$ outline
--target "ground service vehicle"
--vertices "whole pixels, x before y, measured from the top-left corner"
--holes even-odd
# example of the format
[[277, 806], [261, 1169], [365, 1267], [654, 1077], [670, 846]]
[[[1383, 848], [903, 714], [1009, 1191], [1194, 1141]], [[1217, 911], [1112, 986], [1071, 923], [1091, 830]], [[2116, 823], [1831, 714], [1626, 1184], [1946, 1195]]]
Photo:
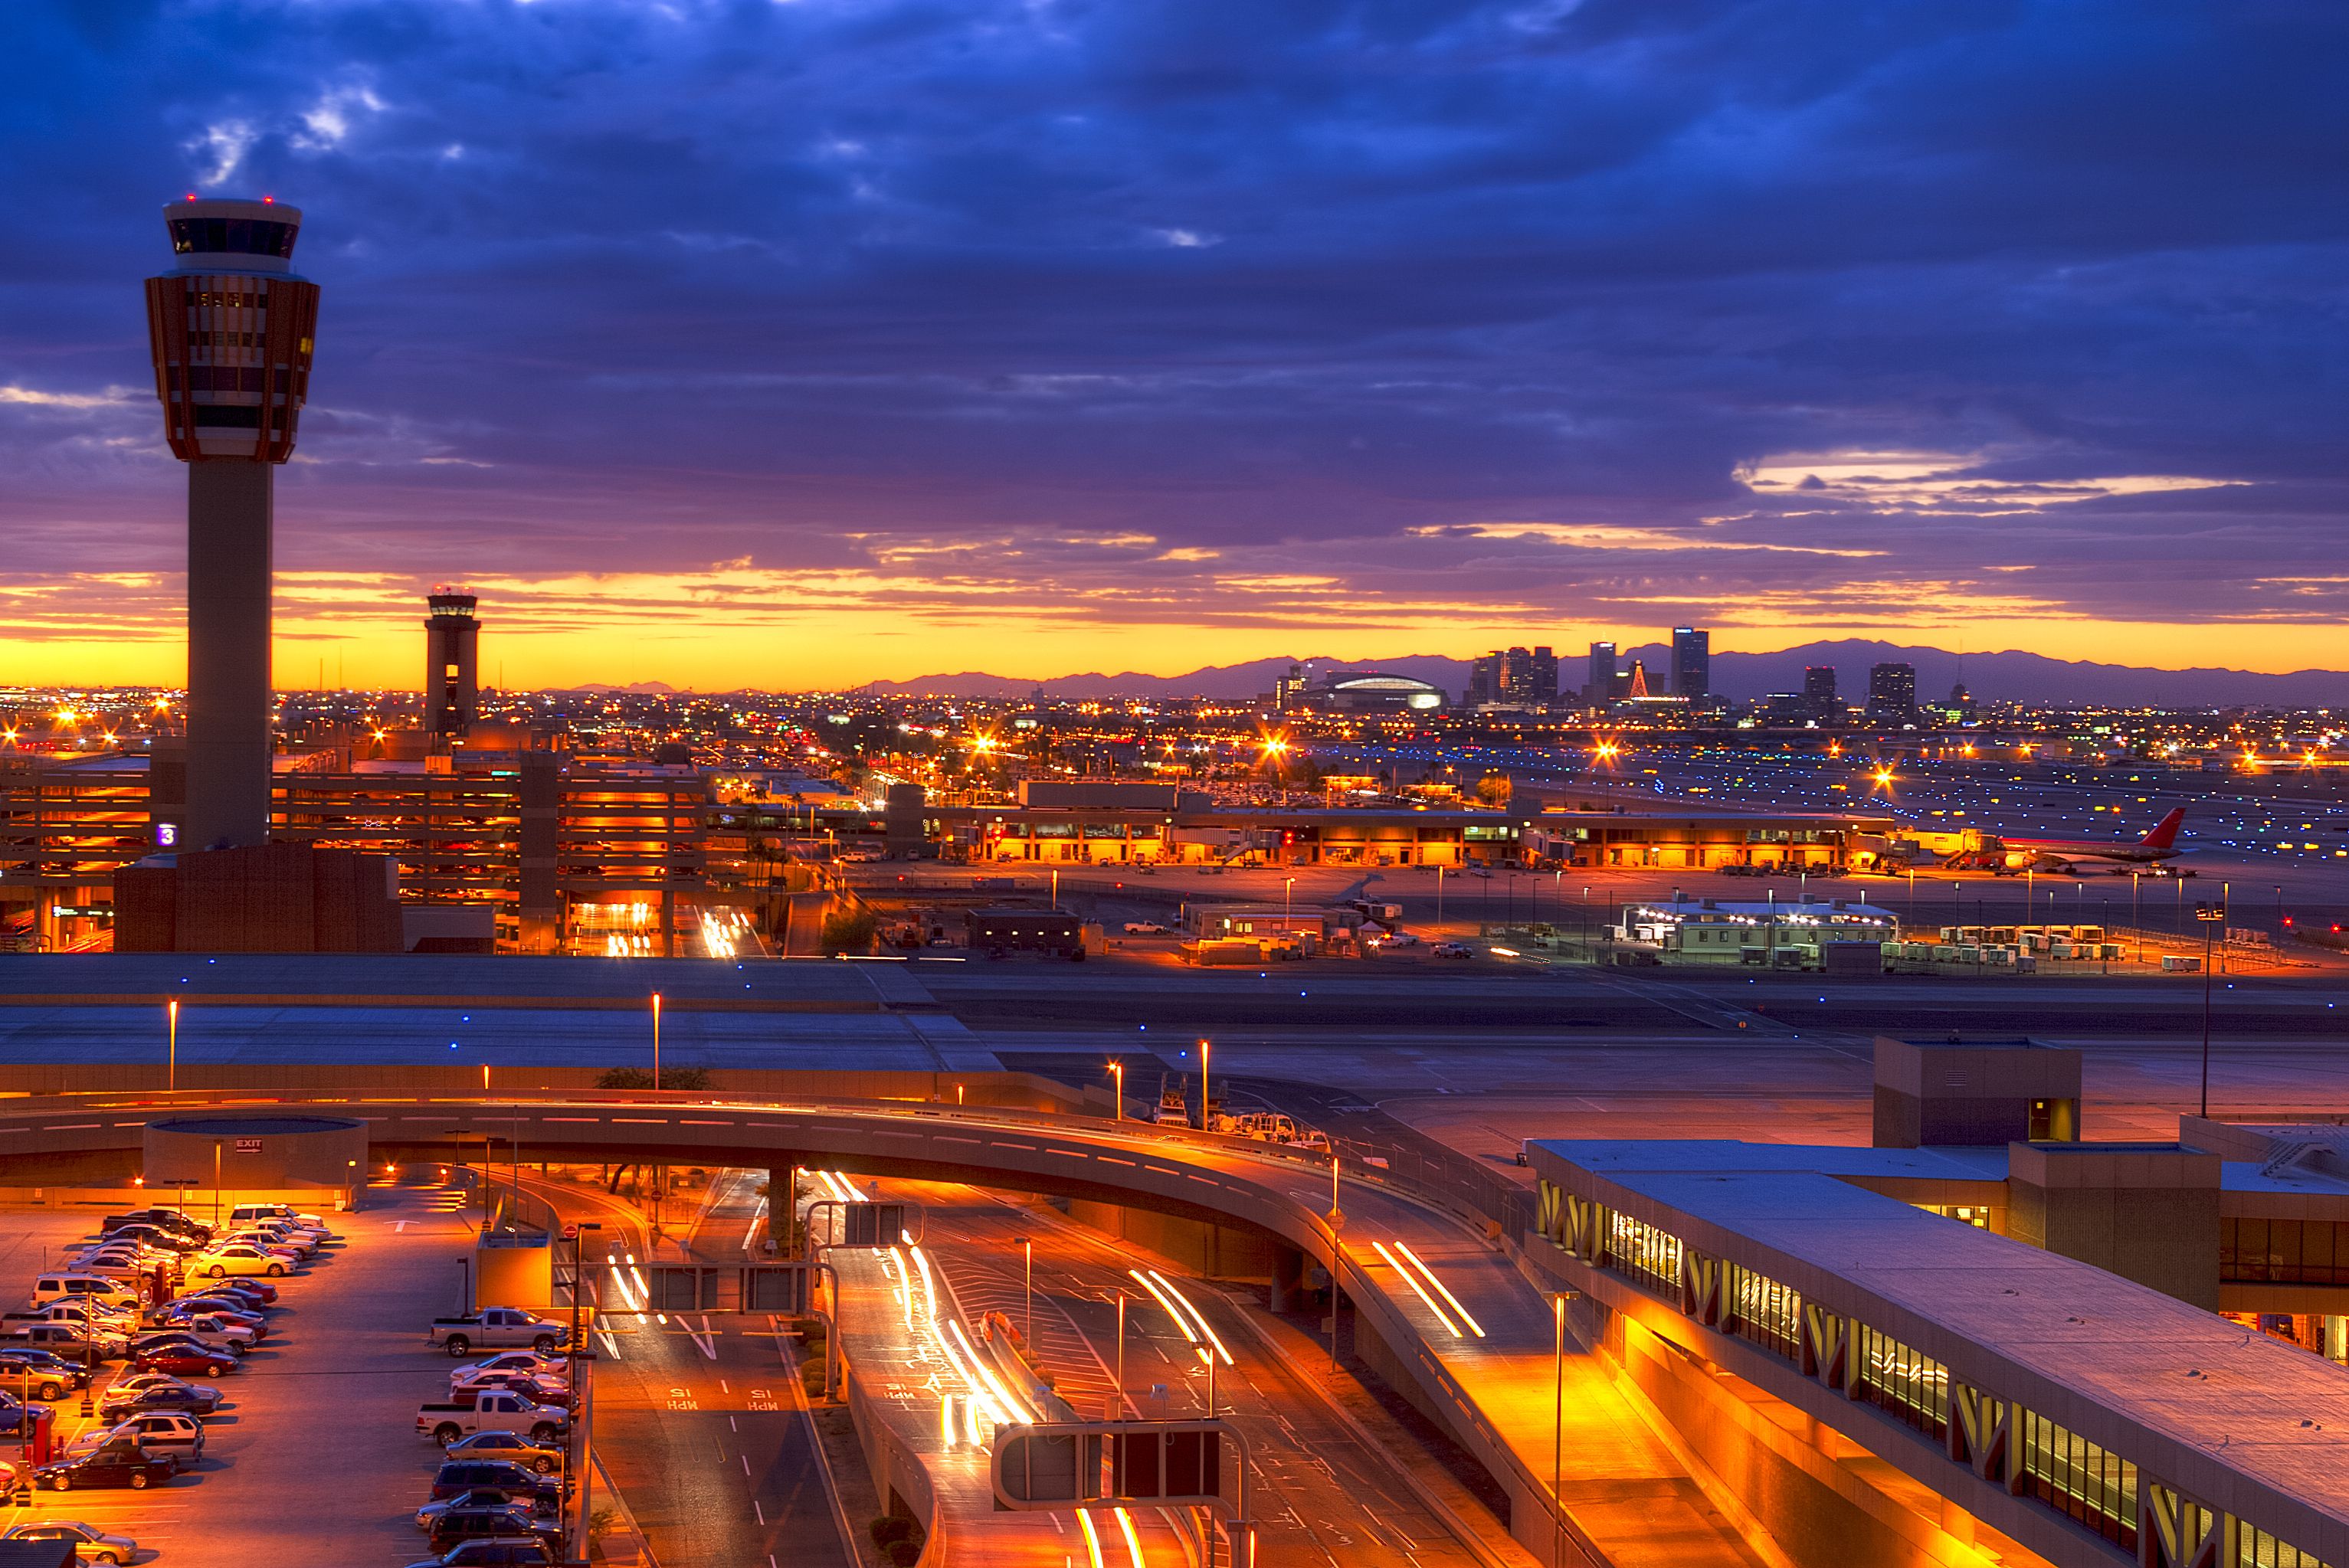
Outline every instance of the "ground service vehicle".
[[568, 1411], [540, 1405], [518, 1394], [494, 1390], [484, 1390], [445, 1402], [429, 1402], [419, 1408], [415, 1429], [446, 1446], [467, 1435], [493, 1430], [523, 1433], [541, 1439], [560, 1436], [568, 1428]]
[[1085, 957], [1081, 922], [1075, 914], [1059, 911], [995, 910], [969, 912], [967, 917], [967, 942], [970, 948], [999, 958], [1014, 951], [1036, 951], [1081, 962]]
[[476, 1348], [528, 1347], [544, 1357], [568, 1339], [568, 1325], [558, 1320], [541, 1318], [520, 1309], [492, 1305], [469, 1315], [434, 1319], [428, 1332], [429, 1342], [445, 1348], [451, 1357], [464, 1357]]

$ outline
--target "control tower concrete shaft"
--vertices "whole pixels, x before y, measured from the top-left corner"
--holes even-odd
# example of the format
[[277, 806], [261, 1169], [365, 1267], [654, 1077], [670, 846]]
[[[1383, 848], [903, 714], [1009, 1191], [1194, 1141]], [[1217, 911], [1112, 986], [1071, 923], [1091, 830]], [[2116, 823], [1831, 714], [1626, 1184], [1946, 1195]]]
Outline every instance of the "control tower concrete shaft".
[[302, 214], [273, 201], [191, 200], [164, 209], [176, 262], [172, 271], [145, 283], [153, 361], [169, 445], [188, 466], [188, 688], [185, 810], [176, 842], [190, 850], [264, 842], [272, 809], [272, 571], [274, 466], [291, 458], [312, 360], [319, 289], [289, 270]]

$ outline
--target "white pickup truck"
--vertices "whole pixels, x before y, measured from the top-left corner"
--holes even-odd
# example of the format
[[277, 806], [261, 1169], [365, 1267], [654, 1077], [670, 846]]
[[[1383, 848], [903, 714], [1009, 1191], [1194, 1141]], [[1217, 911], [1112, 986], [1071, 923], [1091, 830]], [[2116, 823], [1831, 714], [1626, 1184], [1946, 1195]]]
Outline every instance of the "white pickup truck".
[[463, 1357], [477, 1349], [528, 1348], [544, 1356], [568, 1340], [569, 1326], [562, 1321], [542, 1318], [521, 1309], [492, 1306], [466, 1315], [434, 1318], [428, 1334], [429, 1342], [455, 1357]]
[[568, 1413], [559, 1408], [538, 1405], [522, 1396], [495, 1389], [483, 1389], [445, 1401], [427, 1402], [418, 1409], [416, 1429], [444, 1446], [481, 1431], [505, 1432], [543, 1440], [561, 1436], [568, 1428]]

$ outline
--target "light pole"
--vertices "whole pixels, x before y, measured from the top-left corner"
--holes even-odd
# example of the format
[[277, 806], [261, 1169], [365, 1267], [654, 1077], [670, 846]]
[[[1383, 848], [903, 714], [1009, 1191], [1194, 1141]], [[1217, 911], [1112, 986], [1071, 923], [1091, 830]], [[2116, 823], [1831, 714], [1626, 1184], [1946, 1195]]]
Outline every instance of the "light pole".
[[2214, 926], [2222, 923], [2227, 917], [2225, 905], [2197, 902], [2196, 919], [2202, 924], [2205, 935], [2205, 949], [2203, 969], [2205, 982], [2204, 995], [2201, 1065], [2200, 1115], [2207, 1119], [2209, 1113], [2209, 1088], [2212, 1009], [2211, 947]]
[[1126, 1398], [1124, 1371], [1125, 1327], [1127, 1297], [1123, 1291], [1120, 1289], [1116, 1300], [1115, 1374], [1116, 1387], [1113, 1404], [1109, 1412], [1110, 1419], [1123, 1419], [1125, 1414]]
[[1440, 930], [1443, 923], [1444, 892], [1444, 882], [1446, 867], [1440, 862], [1436, 868], [1438, 875], [1438, 884], [1436, 892], [1436, 924]]
[[1293, 886], [1296, 879], [1293, 875], [1284, 879], [1284, 913], [1283, 928], [1284, 935], [1289, 934], [1292, 928], [1292, 919]]
[[1333, 1149], [1331, 1165], [1331, 1205], [1328, 1217], [1331, 1240], [1330, 1264], [1331, 1295], [1330, 1305], [1330, 1336], [1331, 1367], [1334, 1373], [1340, 1367], [1339, 1319], [1340, 1294], [1340, 1281], [1342, 1254], [1340, 1234], [1343, 1222], [1340, 1195], [1341, 1156]]
[[660, 1039], [663, 1000], [661, 993], [656, 991], [651, 995], [653, 1064], [653, 1088], [657, 1091], [660, 1088]]
[[176, 1038], [180, 1003], [175, 996], [167, 1002], [168, 1037], [168, 1049], [167, 1088], [176, 1091]]
[[[573, 1227], [574, 1274], [571, 1292], [571, 1326], [569, 1350], [569, 1379], [574, 1403], [579, 1401], [581, 1391], [579, 1366], [583, 1335], [580, 1314], [582, 1295], [587, 1287], [584, 1256], [586, 1232], [601, 1232], [601, 1222], [579, 1222]], [[584, 1420], [577, 1424], [579, 1453], [574, 1457], [567, 1441], [564, 1483], [567, 1503], [570, 1493], [578, 1488], [579, 1472], [588, 1452]], [[585, 1550], [585, 1514], [583, 1510], [581, 1520], [583, 1556]]]
[[1562, 1568], [1563, 1534], [1562, 1469], [1563, 1403], [1563, 1378], [1567, 1294], [1561, 1291], [1554, 1298], [1555, 1331], [1554, 1367], [1553, 1494], [1554, 1523], [1552, 1568]]
[[2141, 871], [2133, 869], [2131, 872], [2132, 880], [2132, 902], [2131, 910], [2132, 926], [2136, 936], [2137, 962], [2141, 964], [2144, 958], [2143, 932], [2139, 918], [2139, 902], [2141, 892]]
[[215, 1138], [214, 1143], [215, 1169], [213, 1228], [217, 1231], [220, 1223], [220, 1207], [222, 1177], [222, 1141]]
[[1111, 1063], [1108, 1068], [1115, 1081], [1115, 1090], [1112, 1107], [1112, 1121], [1123, 1121], [1123, 1065], [1121, 1059]]
[[1199, 1042], [1201, 1052], [1202, 1092], [1201, 1131], [1214, 1131], [1211, 1109], [1210, 1076], [1211, 1041], [1202, 1038]]
[[1054, 866], [1050, 872], [1051, 888], [1051, 909], [1056, 912], [1058, 908], [1058, 882], [1060, 873], [1058, 868]]
[[1027, 1345], [1031, 1356], [1037, 1355], [1033, 1326], [1033, 1275], [1032, 1238], [1024, 1235], [1019, 1238], [1023, 1250], [1026, 1331]]

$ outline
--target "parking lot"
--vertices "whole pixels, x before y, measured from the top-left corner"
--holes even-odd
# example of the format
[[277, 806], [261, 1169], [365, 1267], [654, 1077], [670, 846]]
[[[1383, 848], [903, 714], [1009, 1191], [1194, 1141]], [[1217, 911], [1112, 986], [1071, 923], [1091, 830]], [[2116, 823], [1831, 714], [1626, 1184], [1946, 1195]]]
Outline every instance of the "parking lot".
[[[322, 1214], [340, 1237], [278, 1284], [281, 1297], [268, 1315], [268, 1336], [236, 1370], [218, 1378], [191, 1377], [220, 1388], [223, 1404], [208, 1420], [204, 1457], [171, 1480], [152, 1488], [35, 1491], [31, 1507], [0, 1506], [0, 1529], [28, 1520], [79, 1520], [138, 1542], [138, 1562], [201, 1568], [245, 1568], [254, 1563], [406, 1565], [430, 1556], [413, 1520], [440, 1456], [413, 1428], [419, 1403], [445, 1397], [451, 1362], [424, 1343], [429, 1318], [456, 1309], [461, 1257], [471, 1251], [460, 1191], [436, 1188], [374, 1187], [358, 1213]], [[35, 1275], [97, 1230], [103, 1212], [17, 1208], [0, 1229], [0, 1307], [14, 1309], [28, 1298]], [[82, 1419], [78, 1396], [57, 1403], [57, 1446], [98, 1423]], [[122, 1374], [123, 1362], [101, 1367], [94, 1388]], [[188, 1209], [194, 1219], [210, 1217], [201, 1200]], [[0, 1459], [17, 1456], [0, 1439]]]

